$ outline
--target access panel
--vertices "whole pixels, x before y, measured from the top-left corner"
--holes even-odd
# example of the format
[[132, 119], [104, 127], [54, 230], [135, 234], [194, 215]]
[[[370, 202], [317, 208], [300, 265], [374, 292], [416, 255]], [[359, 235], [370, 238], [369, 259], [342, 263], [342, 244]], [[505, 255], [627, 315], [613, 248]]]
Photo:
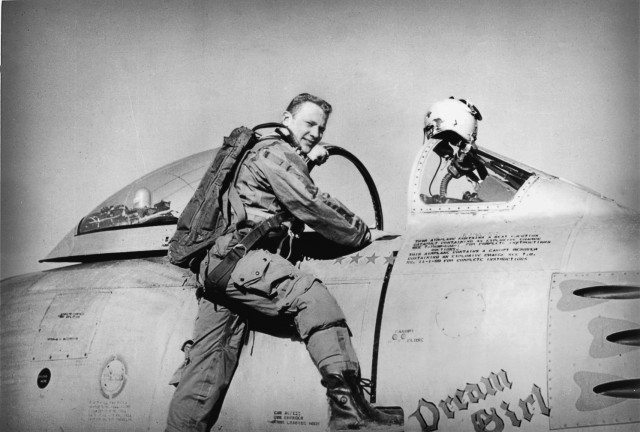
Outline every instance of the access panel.
[[548, 335], [548, 387], [551, 410], [550, 422], [551, 430], [586, 426], [623, 424], [640, 421], [640, 349], [638, 334], [640, 330], [640, 272], [595, 272], [591, 273], [557, 273], [553, 275], [550, 293]]

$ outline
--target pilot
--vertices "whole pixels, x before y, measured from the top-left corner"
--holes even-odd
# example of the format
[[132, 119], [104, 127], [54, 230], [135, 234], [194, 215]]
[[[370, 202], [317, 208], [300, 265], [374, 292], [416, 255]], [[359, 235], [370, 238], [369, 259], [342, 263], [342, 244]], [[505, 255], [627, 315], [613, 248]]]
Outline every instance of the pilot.
[[[288, 317], [294, 322], [296, 333], [304, 342], [311, 358], [320, 372], [322, 385], [326, 387], [330, 412], [330, 427], [334, 430], [373, 429], [388, 430], [405, 422], [402, 414], [386, 413], [372, 406], [365, 400], [360, 381], [360, 368], [343, 311], [324, 285], [311, 274], [302, 271], [277, 253], [280, 238], [272, 238], [261, 242], [238, 261], [226, 289], [213, 292], [213, 302], [200, 298], [193, 340], [169, 409], [166, 431], [208, 431], [217, 420], [225, 394], [237, 366], [241, 347], [247, 331], [246, 317], [256, 315], [273, 319]], [[309, 176], [309, 170], [304, 158], [313, 154], [319, 164], [326, 159], [327, 151], [316, 145], [321, 141], [332, 108], [328, 102], [304, 92], [293, 99], [282, 115], [282, 124], [288, 128], [260, 140], [240, 165], [235, 186], [250, 221], [256, 224], [284, 210], [299, 222], [303, 222], [328, 239], [350, 248], [361, 248], [386, 234], [382, 231], [369, 229], [365, 223], [337, 200], [319, 191]], [[201, 265], [199, 277], [204, 278], [239, 240], [242, 233], [236, 231], [218, 238]]]

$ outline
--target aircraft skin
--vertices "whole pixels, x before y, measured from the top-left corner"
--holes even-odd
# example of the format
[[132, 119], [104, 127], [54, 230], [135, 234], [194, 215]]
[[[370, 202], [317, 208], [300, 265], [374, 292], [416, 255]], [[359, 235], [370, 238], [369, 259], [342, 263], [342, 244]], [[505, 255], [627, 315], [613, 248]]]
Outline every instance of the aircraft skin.
[[[403, 407], [406, 431], [637, 431], [640, 427], [640, 246], [640, 214], [577, 185], [480, 149], [484, 163], [494, 168], [478, 191], [483, 200], [439, 199], [430, 186], [448, 172], [434, 151], [438, 143], [427, 142], [419, 152], [409, 180], [407, 229], [401, 236], [378, 241], [359, 251], [346, 251], [322, 241], [315, 233], [303, 234], [301, 266], [319, 277], [339, 301], [347, 317], [364, 377], [371, 379], [370, 400], [380, 405]], [[80, 262], [76, 265], [2, 280], [1, 345], [2, 431], [53, 431], [163, 430], [173, 387], [168, 384], [185, 357], [180, 348], [190, 338], [197, 307], [195, 279], [189, 271], [169, 264], [165, 251], [175, 224], [143, 224], [155, 216], [107, 205], [86, 218], [50, 253], [46, 260]], [[301, 341], [285, 332], [277, 335], [251, 332], [214, 431], [327, 431], [328, 406], [320, 378]], [[149, 182], [153, 193], [165, 197], [154, 215], [169, 214], [167, 201], [179, 211], [189, 199], [214, 153], [210, 151], [188, 157], [140, 179], [108, 202], [130, 202], [135, 192]], [[448, 190], [469, 186], [464, 176], [452, 182]], [[130, 226], [118, 225], [122, 220], [136, 222]]]

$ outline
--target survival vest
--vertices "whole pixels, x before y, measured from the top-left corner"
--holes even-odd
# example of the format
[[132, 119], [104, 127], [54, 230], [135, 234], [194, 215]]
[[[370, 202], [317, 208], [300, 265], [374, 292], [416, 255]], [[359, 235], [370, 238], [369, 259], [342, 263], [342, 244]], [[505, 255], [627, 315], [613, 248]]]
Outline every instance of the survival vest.
[[[213, 161], [204, 174], [197, 189], [178, 219], [176, 230], [169, 243], [168, 254], [171, 263], [180, 267], [195, 269], [206, 253], [219, 236], [227, 233], [232, 228], [231, 221], [229, 194], [226, 193], [235, 178], [235, 174], [244, 156], [258, 141], [257, 130], [266, 128], [285, 127], [278, 123], [267, 123], [256, 126], [252, 129], [242, 126], [233, 130], [228, 137], [224, 137], [223, 145], [215, 156]], [[234, 208], [236, 214], [245, 212], [240, 202], [239, 209]]]

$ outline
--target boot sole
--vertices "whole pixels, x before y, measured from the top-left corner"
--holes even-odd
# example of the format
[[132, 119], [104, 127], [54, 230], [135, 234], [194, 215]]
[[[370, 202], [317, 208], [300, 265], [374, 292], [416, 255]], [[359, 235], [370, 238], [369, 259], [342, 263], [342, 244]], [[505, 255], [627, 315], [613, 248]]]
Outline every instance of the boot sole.
[[330, 427], [329, 431], [334, 432], [350, 431], [369, 432], [378, 432], [382, 431], [387, 432], [403, 432], [405, 427], [402, 425], [350, 425], [345, 428], [335, 429]]
[[404, 426], [383, 426], [369, 427], [365, 426], [365, 427], [353, 429], [346, 429], [335, 432], [351, 431], [368, 432], [382, 432], [380, 431], [389, 432], [404, 432]]

